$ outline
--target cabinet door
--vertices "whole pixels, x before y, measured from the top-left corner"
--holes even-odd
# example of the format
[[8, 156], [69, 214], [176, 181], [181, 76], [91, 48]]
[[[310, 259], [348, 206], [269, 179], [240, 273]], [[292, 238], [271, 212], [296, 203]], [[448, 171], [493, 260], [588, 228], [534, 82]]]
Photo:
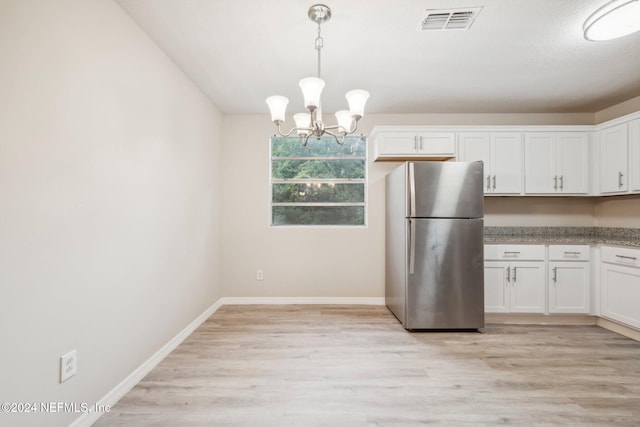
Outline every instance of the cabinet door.
[[458, 133], [459, 151], [459, 159], [462, 161], [482, 161], [484, 164], [484, 190], [485, 194], [491, 192], [491, 177], [492, 173], [491, 164], [491, 140], [490, 133], [481, 133], [467, 132], [467, 133]]
[[484, 290], [485, 312], [498, 313], [502, 313], [509, 312], [509, 300], [508, 293], [509, 289], [507, 285], [506, 276], [507, 269], [509, 262], [493, 262], [489, 261], [484, 263]]
[[558, 176], [558, 190], [563, 193], [580, 194], [585, 194], [589, 192], [589, 149], [588, 134], [581, 132], [565, 132], [557, 134], [556, 143], [556, 172]]
[[419, 132], [417, 136], [418, 138], [418, 153], [423, 155], [446, 156], [455, 156], [455, 133], [451, 132]]
[[640, 192], [640, 119], [636, 119], [628, 123], [629, 164], [629, 180], [630, 190], [636, 192]]
[[418, 144], [415, 132], [385, 132], [379, 134], [377, 138], [377, 151], [378, 155], [416, 155]]
[[537, 133], [526, 133], [524, 142], [525, 150], [525, 193], [530, 194], [549, 194], [559, 191], [558, 175], [556, 172], [556, 152], [554, 139], [554, 133], [541, 132]]
[[492, 189], [493, 193], [508, 194], [522, 194], [522, 179], [523, 175], [522, 166], [522, 137], [521, 133], [504, 133], [492, 133], [492, 170], [493, 174], [491, 178], [492, 182]]
[[585, 262], [549, 262], [548, 282], [549, 298], [549, 313], [589, 313], [589, 273], [589, 263]]
[[602, 130], [598, 132], [599, 143], [600, 147], [600, 193], [619, 193], [626, 192], [628, 188], [627, 161], [628, 163], [628, 140], [627, 123]]
[[601, 298], [601, 306], [602, 316], [621, 322], [636, 328], [640, 328], [640, 282], [640, 269], [636, 268], [602, 263]]
[[530, 313], [545, 313], [545, 262], [523, 262], [521, 263], [511, 263], [510, 292], [510, 303], [511, 312]]

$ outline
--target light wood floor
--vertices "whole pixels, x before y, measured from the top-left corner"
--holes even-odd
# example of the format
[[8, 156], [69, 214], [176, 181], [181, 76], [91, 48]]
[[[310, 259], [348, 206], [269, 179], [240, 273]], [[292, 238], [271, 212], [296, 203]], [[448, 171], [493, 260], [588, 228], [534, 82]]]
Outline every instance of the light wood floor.
[[405, 331], [384, 306], [223, 306], [94, 425], [101, 426], [419, 426], [427, 425], [464, 426], [516, 425], [521, 426], [640, 426], [640, 343], [595, 326], [489, 326], [481, 333], [412, 333]]

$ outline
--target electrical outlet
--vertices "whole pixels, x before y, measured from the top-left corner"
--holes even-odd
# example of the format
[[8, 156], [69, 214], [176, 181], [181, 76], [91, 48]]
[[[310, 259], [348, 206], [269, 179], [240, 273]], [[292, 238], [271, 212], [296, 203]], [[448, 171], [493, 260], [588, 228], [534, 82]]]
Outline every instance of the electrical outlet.
[[256, 275], [256, 280], [261, 281], [264, 279], [263, 271], [262, 269], [258, 269]]
[[77, 370], [77, 350], [72, 350], [72, 351], [60, 357], [60, 384], [76, 374]]

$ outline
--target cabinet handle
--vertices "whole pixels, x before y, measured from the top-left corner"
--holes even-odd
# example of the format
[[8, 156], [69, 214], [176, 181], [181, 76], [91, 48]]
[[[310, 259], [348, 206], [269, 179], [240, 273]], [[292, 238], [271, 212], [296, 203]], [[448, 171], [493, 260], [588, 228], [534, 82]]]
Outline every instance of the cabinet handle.
[[554, 190], [556, 190], [557, 192], [558, 186], [558, 179], [557, 174], [556, 177], [555, 175], [553, 179], [554, 181]]
[[496, 175], [493, 175], [493, 189], [495, 192], [496, 188]]
[[489, 175], [487, 175], [487, 191], [491, 191], [491, 180], [490, 182], [491, 176]]
[[624, 259], [627, 259], [635, 261], [638, 259], [635, 257], [626, 256], [620, 255], [616, 255], [616, 257]]
[[520, 252], [518, 251], [504, 251], [504, 257], [508, 257], [510, 256], [517, 257]]
[[557, 267], [554, 267], [553, 270], [553, 275], [552, 279], [555, 285], [556, 282], [557, 284]]
[[517, 267], [513, 267], [513, 279], [514, 285], [517, 280], [516, 271], [517, 271]]
[[507, 282], [510, 282], [510, 267], [507, 267]]
[[619, 180], [618, 185], [620, 189], [621, 187], [622, 189], [623, 185], [622, 179], [624, 175], [622, 172], [619, 172]]
[[419, 149], [422, 150], [423, 148], [423, 137], [421, 136], [419, 136]]
[[414, 136], [414, 151], [417, 151], [418, 149], [418, 136], [416, 136], [418, 135]]
[[564, 177], [562, 174], [560, 177], [560, 190], [563, 191], [563, 183]]
[[582, 252], [572, 251], [564, 251], [564, 255], [567, 256], [579, 256], [581, 253]]

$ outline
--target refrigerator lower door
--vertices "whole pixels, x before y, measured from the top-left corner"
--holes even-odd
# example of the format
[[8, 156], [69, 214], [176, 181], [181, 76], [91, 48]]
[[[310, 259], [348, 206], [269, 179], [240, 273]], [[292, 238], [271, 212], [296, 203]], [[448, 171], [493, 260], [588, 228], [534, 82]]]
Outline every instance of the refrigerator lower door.
[[409, 262], [413, 257], [413, 272], [407, 267], [408, 275], [406, 297], [405, 329], [478, 329], [484, 327], [483, 219], [409, 219], [407, 223], [409, 239]]

